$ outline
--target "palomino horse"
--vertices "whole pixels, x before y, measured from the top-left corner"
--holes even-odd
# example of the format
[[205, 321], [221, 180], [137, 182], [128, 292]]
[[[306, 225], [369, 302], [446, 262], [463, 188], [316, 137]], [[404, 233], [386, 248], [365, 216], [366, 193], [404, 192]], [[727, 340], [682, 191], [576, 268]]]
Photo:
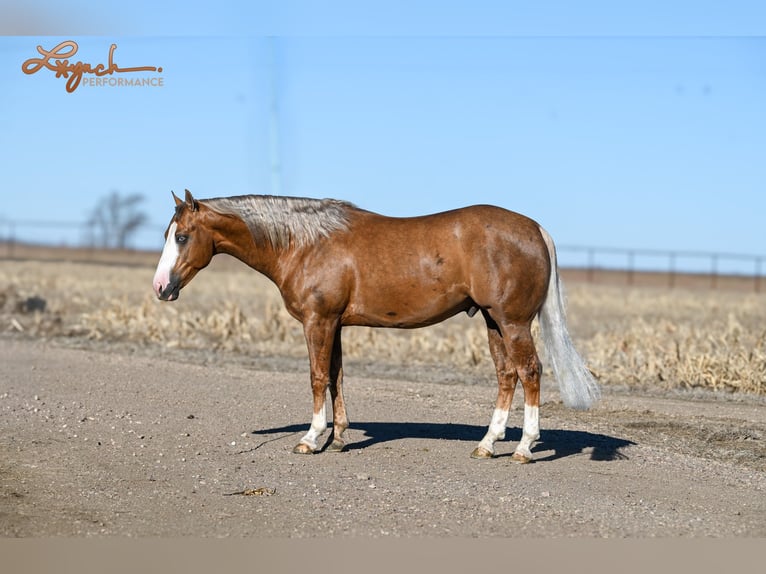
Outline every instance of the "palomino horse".
[[496, 369], [499, 391], [488, 431], [472, 453], [473, 458], [492, 458], [495, 441], [504, 437], [516, 383], [522, 382], [525, 403], [522, 437], [512, 457], [517, 462], [531, 462], [531, 446], [539, 437], [539, 400], [541, 367], [530, 330], [533, 319], [539, 317], [542, 337], [566, 406], [587, 409], [599, 394], [598, 386], [572, 344], [566, 326], [554, 244], [547, 232], [531, 219], [498, 207], [479, 205], [422, 217], [392, 218], [369, 212], [342, 201], [252, 195], [196, 201], [187, 189], [184, 201], [173, 195], [177, 208], [167, 230], [165, 245], [152, 283], [159, 300], [174, 301], [183, 287], [220, 252], [230, 254], [271, 279], [279, 288], [288, 312], [302, 323], [308, 348], [314, 411], [309, 430], [294, 449], [296, 453], [316, 453], [320, 437], [328, 427], [325, 411], [326, 392], [329, 385], [333, 411], [333, 431], [329, 451], [344, 449], [343, 433], [349, 426], [343, 398], [341, 332], [343, 326], [414, 328], [435, 324], [459, 313], [481, 313], [486, 322], [490, 349]]

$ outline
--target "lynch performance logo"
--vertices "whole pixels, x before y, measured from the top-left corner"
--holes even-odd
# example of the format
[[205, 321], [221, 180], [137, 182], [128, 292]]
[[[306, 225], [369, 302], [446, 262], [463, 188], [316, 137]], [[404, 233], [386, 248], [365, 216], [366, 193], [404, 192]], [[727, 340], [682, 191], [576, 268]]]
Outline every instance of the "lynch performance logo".
[[67, 80], [65, 87], [67, 92], [73, 93], [81, 84], [88, 87], [115, 86], [139, 86], [162, 87], [165, 79], [161, 76], [125, 77], [114, 76], [118, 74], [133, 74], [145, 72], [162, 73], [162, 67], [149, 66], [127, 67], [120, 67], [114, 61], [114, 55], [117, 45], [111, 44], [108, 56], [108, 64], [101, 63], [94, 65], [80, 61], [71, 64], [70, 59], [77, 54], [79, 47], [75, 41], [64, 41], [50, 50], [46, 50], [38, 44], [37, 50], [41, 57], [27, 59], [22, 65], [22, 71], [26, 74], [32, 75], [44, 68], [54, 72], [57, 78], [61, 77]]

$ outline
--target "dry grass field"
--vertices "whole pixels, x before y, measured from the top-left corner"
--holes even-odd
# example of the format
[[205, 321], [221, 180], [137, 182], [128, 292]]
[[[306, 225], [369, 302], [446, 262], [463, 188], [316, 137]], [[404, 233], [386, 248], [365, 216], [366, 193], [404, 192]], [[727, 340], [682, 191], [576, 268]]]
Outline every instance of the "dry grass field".
[[[177, 303], [157, 302], [150, 288], [156, 254], [133, 254], [121, 264], [108, 264], [105, 258], [85, 263], [32, 259], [0, 261], [0, 328], [4, 335], [64, 339], [85, 345], [100, 343], [128, 345], [139, 348], [220, 351], [238, 356], [303, 358], [306, 354], [301, 326], [285, 312], [277, 289], [256, 272], [233, 260], [220, 256], [185, 289]], [[572, 272], [567, 283], [570, 329], [577, 345], [602, 384], [646, 390], [698, 389], [766, 395], [766, 295], [735, 290], [713, 290], [584, 283]], [[482, 318], [463, 315], [431, 328], [409, 331], [356, 328], [344, 330], [344, 356], [352, 362], [397, 365], [445, 365], [456, 372], [493, 377]]]
[[81, 253], [56, 251], [0, 260], [0, 478], [0, 537], [246, 537], [249, 543], [259, 538], [496, 537], [763, 537], [766, 532], [766, 402], [766, 296], [746, 289], [711, 290], [679, 275], [676, 289], [667, 289], [666, 277], [637, 276], [632, 287], [615, 273], [590, 283], [567, 271], [571, 335], [605, 389], [601, 401], [585, 412], [561, 406], [554, 381], [542, 377], [541, 436], [533, 447], [534, 465], [513, 465], [510, 454], [521, 435], [522, 414], [517, 407], [493, 461], [477, 461], [467, 456], [484, 434], [497, 387], [481, 318], [462, 315], [430, 328], [408, 331], [349, 328], [343, 333], [350, 421], [347, 452], [306, 457], [290, 453], [308, 426], [311, 408], [305, 345], [300, 325], [286, 314], [275, 286], [231, 258], [217, 259], [170, 304], [157, 301], [150, 287], [158, 254]]

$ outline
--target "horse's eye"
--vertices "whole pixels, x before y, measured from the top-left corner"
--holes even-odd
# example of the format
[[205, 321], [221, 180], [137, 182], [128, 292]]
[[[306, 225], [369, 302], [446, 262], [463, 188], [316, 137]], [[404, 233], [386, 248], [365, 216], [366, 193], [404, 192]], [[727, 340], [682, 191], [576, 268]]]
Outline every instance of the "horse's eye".
[[180, 234], [178, 235], [176, 235], [176, 242], [179, 244], [183, 244], [187, 242], [189, 236]]

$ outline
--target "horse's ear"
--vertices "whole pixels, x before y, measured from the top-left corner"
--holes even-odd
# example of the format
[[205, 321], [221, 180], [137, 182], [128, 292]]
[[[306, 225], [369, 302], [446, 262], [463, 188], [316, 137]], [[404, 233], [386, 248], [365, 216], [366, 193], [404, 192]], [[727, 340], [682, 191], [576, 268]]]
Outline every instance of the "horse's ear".
[[173, 191], [171, 191], [173, 197], [176, 205], [177, 206], [179, 205], [184, 202], [178, 197], [177, 197]]
[[198, 201], [194, 199], [190, 191], [187, 188], [185, 191], [185, 201], [188, 207], [193, 211], [198, 211], [199, 207]]

